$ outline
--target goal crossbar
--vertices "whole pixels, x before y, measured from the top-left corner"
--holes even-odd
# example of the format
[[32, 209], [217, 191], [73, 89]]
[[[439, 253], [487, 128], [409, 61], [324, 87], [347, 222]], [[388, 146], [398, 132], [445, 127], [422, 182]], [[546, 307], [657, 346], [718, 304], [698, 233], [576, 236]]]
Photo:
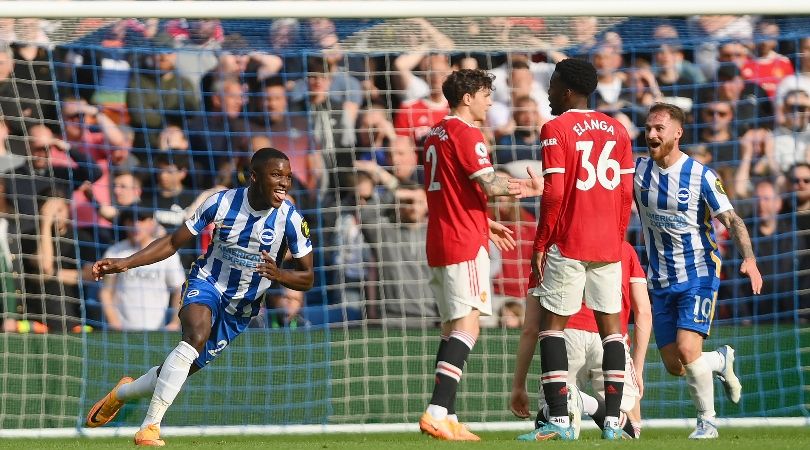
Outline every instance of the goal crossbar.
[[697, 14], [725, 14], [732, 10], [737, 14], [810, 14], [810, 2], [790, 0], [773, 0], [765, 3], [748, 0], [717, 0], [710, 2], [702, 0], [684, 0], [666, 3], [643, 0], [626, 0], [619, 2], [608, 2], [597, 0], [541, 1], [510, 0], [497, 2], [446, 0], [442, 1], [402, 0], [380, 1], [215, 1], [195, 1], [192, 8], [187, 2], [127, 1], [23, 1], [5, 2], [0, 10], [0, 17], [13, 18], [64, 18], [87, 17], [122, 18], [139, 17], [170, 18], [275, 18], [290, 17], [307, 18], [324, 17], [327, 3], [329, 18], [387, 18], [497, 16], [679, 16]]

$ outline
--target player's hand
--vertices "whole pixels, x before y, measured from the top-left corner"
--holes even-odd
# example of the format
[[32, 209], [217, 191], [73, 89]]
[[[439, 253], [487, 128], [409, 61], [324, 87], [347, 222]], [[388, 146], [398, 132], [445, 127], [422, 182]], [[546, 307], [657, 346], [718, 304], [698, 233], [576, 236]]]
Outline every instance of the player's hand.
[[488, 218], [489, 226], [489, 238], [500, 251], [508, 251], [513, 249], [517, 246], [513, 236], [514, 232], [505, 226]]
[[513, 388], [510, 397], [510, 410], [515, 416], [520, 418], [525, 419], [530, 417], [529, 404], [529, 399], [525, 388]]
[[759, 271], [754, 258], [747, 258], [743, 260], [740, 269], [740, 273], [749, 277], [751, 282], [752, 291], [756, 295], [760, 294], [763, 283], [762, 277]]
[[100, 281], [104, 275], [126, 272], [129, 268], [125, 258], [105, 258], [94, 263], [92, 270], [92, 274], [95, 281]]
[[272, 281], [278, 281], [281, 275], [281, 271], [273, 259], [267, 251], [262, 251], [262, 258], [264, 262], [260, 263], [257, 268], [259, 275], [263, 277]]
[[642, 371], [640, 371], [636, 369], [634, 375], [635, 381], [638, 387], [639, 393], [639, 401], [642, 397], [643, 399], [644, 392], [643, 375]]
[[531, 265], [531, 270], [533, 274], [535, 274], [536, 278], [538, 282], [537, 286], [539, 286], [543, 279], [542, 272], [542, 263], [544, 256], [544, 252], [533, 252], [532, 256]]
[[538, 196], [542, 195], [544, 188], [544, 181], [542, 177], [534, 172], [534, 171], [531, 167], [527, 167], [527, 172], [530, 178], [529, 179], [511, 178], [508, 181], [509, 194], [518, 199]]

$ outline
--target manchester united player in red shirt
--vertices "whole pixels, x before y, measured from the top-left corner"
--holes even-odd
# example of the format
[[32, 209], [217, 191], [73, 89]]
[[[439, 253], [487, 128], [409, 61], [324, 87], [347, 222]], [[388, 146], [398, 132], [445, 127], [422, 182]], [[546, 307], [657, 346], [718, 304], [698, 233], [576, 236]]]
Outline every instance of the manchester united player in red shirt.
[[563, 333], [568, 317], [579, 311], [582, 298], [594, 312], [602, 340], [606, 417], [602, 437], [606, 439], [619, 439], [626, 437], [619, 426], [619, 409], [622, 396], [624, 373], [624, 353], [619, 314], [621, 307], [621, 245], [629, 221], [632, 198], [632, 174], [634, 169], [629, 138], [622, 124], [605, 114], [587, 109], [588, 98], [597, 86], [596, 69], [585, 60], [568, 59], [557, 63], [548, 92], [552, 114], [558, 116], [544, 125], [541, 134], [544, 174], [544, 187], [540, 220], [535, 241], [532, 268], [541, 282], [533, 291], [541, 306], [540, 325], [540, 341], [543, 390], [550, 410], [548, 423], [528, 435], [532, 440], [575, 439], [566, 405], [568, 363]]
[[430, 285], [436, 299], [442, 324], [442, 338], [437, 355], [435, 385], [431, 401], [419, 424], [421, 431], [441, 440], [480, 440], [457, 421], [454, 409], [455, 396], [465, 362], [478, 337], [480, 315], [492, 315], [488, 239], [503, 249], [513, 249], [515, 244], [509, 228], [487, 219], [487, 199], [509, 194], [509, 178], [495, 174], [483, 134], [475, 124], [484, 121], [491, 101], [492, 76], [482, 70], [465, 70], [454, 71], [441, 86], [452, 113], [438, 123], [427, 133], [424, 144], [425, 184], [429, 211], [426, 248], [428, 261], [432, 274]]
[[[622, 287], [621, 332], [629, 344], [628, 327], [630, 312], [633, 312], [635, 325], [632, 340], [632, 357], [625, 346], [625, 371], [627, 375], [620, 409], [629, 419], [623, 424], [623, 430], [631, 437], [638, 438], [640, 433], [640, 408], [639, 401], [643, 394], [643, 368], [652, 325], [651, 305], [647, 290], [646, 275], [632, 246], [623, 241], [621, 257]], [[591, 416], [600, 428], [604, 426], [604, 395], [601, 365], [603, 350], [593, 311], [583, 306], [567, 323], [564, 335], [569, 364], [568, 371], [570, 375], [569, 386], [578, 386], [580, 390], [590, 383], [599, 400], [581, 392], [582, 411]], [[510, 407], [514, 414], [522, 418], [529, 417], [528, 396], [526, 390], [526, 377], [536, 345], [539, 328], [538, 318], [540, 306], [529, 298], [527, 302], [526, 315], [518, 349], [517, 361], [513, 380]], [[541, 389], [541, 406], [537, 413], [536, 428], [541, 428], [548, 419], [547, 411], [543, 411], [544, 399]], [[573, 411], [575, 431], [578, 427], [578, 411]], [[533, 276], [530, 285], [537, 283]], [[568, 405], [578, 405], [576, 400]]]

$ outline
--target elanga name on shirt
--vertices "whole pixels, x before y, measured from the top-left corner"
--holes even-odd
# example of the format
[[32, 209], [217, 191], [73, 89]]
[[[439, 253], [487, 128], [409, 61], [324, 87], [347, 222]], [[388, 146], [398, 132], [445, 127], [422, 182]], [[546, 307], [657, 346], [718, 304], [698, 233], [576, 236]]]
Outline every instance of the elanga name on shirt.
[[603, 131], [615, 135], [615, 130], [613, 125], [604, 120], [596, 119], [587, 119], [577, 123], [575, 123], [572, 128], [573, 132], [577, 134], [577, 136], [582, 136], [585, 132], [595, 130]]

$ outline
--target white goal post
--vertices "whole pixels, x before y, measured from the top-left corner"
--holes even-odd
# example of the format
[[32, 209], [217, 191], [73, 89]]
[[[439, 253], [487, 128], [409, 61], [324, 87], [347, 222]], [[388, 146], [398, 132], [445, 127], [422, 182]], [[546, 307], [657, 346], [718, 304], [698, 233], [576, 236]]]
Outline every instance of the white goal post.
[[[810, 15], [810, 0], [772, 0], [767, 2], [748, 0], [683, 0], [663, 3], [646, 0], [622, 0], [613, 2], [601, 0], [511, 0], [501, 1], [481, 0], [412, 0], [241, 1], [23, 1], [4, 1], [0, 10], [0, 19], [54, 19], [103, 18], [273, 19], [278, 18], [385, 19], [430, 18], [440, 23], [443, 18], [453, 19], [472, 17], [544, 17], [607, 16], [658, 17], [726, 14], [773, 15]], [[416, 432], [415, 423], [329, 423], [310, 425], [279, 425], [167, 426], [161, 431], [168, 436], [207, 435], [345, 433], [376, 432]], [[129, 426], [93, 429], [68, 426], [53, 428], [0, 429], [0, 438], [24, 437], [31, 438], [131, 436], [136, 430]], [[810, 427], [810, 417], [746, 417], [742, 418], [718, 418], [718, 425], [732, 427], [785, 426]], [[475, 431], [512, 431], [525, 430], [531, 421], [507, 421], [502, 417], [498, 420], [470, 423]], [[363, 365], [377, 356], [365, 349], [352, 347], [352, 352], [346, 350], [345, 375], [341, 381], [341, 388], [350, 384], [354, 367], [350, 367], [349, 361]], [[694, 419], [653, 419], [642, 422], [646, 428], [685, 428], [694, 426]], [[501, 372], [504, 379], [511, 377], [505, 355], [496, 355], [492, 370]], [[384, 347], [392, 336], [382, 333], [361, 337], [374, 341], [375, 349]], [[372, 381], [389, 375], [385, 366], [381, 375], [367, 371], [366, 376]], [[339, 343], [334, 347], [349, 346], [353, 335], [344, 329], [346, 344]], [[133, 340], [133, 344], [115, 342], [121, 346], [150, 346]], [[406, 346], [415, 346], [406, 334], [400, 337]], [[790, 416], [790, 411], [771, 411], [775, 415]], [[70, 336], [74, 341], [87, 340], [86, 336]], [[419, 354], [430, 363], [433, 354]], [[345, 410], [347, 417], [352, 412], [346, 399]], [[306, 351], [318, 346], [299, 345]], [[589, 420], [583, 428], [596, 428]], [[390, 358], [395, 359], [402, 356], [392, 351]], [[433, 352], [432, 341], [425, 348]], [[325, 347], [331, 343], [329, 338], [324, 338]], [[504, 349], [510, 358], [513, 349]], [[84, 375], [73, 378], [87, 381]], [[420, 374], [402, 374], [418, 378]], [[744, 336], [750, 341], [757, 337]]]

